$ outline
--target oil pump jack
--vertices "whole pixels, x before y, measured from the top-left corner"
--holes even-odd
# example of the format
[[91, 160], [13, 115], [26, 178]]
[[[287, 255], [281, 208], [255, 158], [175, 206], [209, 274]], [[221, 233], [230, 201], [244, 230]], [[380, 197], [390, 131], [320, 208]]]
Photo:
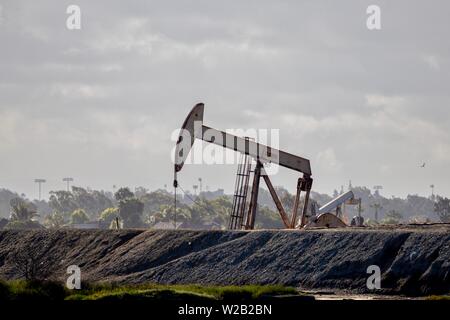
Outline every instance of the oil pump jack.
[[[243, 160], [239, 165], [233, 202], [233, 209], [230, 215], [229, 229], [245, 229], [250, 230], [254, 229], [258, 199], [258, 194], [261, 176], [265, 182], [281, 217], [282, 221], [286, 229], [302, 228], [307, 224], [310, 217], [308, 210], [309, 197], [313, 182], [311, 168], [309, 160], [253, 141], [249, 138], [236, 136], [207, 126], [203, 124], [204, 104], [200, 103], [193, 107], [182, 125], [175, 149], [174, 183], [176, 204], [177, 173], [181, 171], [195, 140], [199, 139], [240, 153]], [[290, 169], [301, 174], [297, 181], [297, 188], [292, 212], [289, 216], [281, 202], [265, 170], [264, 166], [272, 163]], [[250, 200], [247, 206], [247, 192], [249, 179], [253, 181], [251, 187]], [[301, 215], [298, 220], [299, 205], [302, 201]], [[304, 192], [304, 199], [300, 201], [302, 192]], [[252, 162], [256, 164], [251, 171]], [[253, 172], [253, 178], [250, 177]]]

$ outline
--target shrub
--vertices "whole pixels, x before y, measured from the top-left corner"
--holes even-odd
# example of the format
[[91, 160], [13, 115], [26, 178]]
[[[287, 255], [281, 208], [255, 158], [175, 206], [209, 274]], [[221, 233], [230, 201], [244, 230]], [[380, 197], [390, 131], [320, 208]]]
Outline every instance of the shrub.
[[83, 209], [78, 209], [74, 211], [73, 212], [71, 215], [71, 224], [81, 224], [85, 223], [90, 220], [89, 219], [88, 215], [86, 213]]
[[4, 282], [0, 282], [0, 300], [6, 301], [10, 300], [23, 301], [33, 301], [33, 302], [41, 300], [63, 300], [67, 295], [66, 290], [62, 284], [51, 281], [32, 281], [14, 280], [16, 281]]
[[44, 225], [49, 228], [53, 229], [57, 229], [62, 227], [65, 223], [64, 217], [61, 213], [57, 212], [53, 212], [55, 213], [50, 214], [45, 217]]
[[117, 216], [118, 218], [118, 208], [110, 207], [112, 208], [108, 208], [103, 211], [100, 216], [100, 220], [104, 222], [105, 224], [110, 225], [112, 221], [114, 221]]
[[450, 199], [438, 196], [436, 202], [434, 206], [434, 210], [438, 216], [441, 221], [445, 223], [450, 223]]
[[36, 248], [34, 248], [30, 247], [15, 251], [11, 252], [8, 256], [8, 260], [10, 260], [16, 271], [17, 275], [24, 278], [29, 281], [45, 280], [49, 274], [49, 270], [46, 264], [45, 265], [46, 258], [45, 256], [36, 252]]

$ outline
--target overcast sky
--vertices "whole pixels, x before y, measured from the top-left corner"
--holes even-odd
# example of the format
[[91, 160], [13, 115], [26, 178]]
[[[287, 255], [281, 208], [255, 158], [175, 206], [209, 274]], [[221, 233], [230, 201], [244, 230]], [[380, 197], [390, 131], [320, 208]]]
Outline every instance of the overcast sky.
[[[63, 176], [75, 177], [75, 185], [111, 190], [113, 186], [143, 186], [153, 189], [172, 184], [171, 132], [182, 124], [194, 103], [205, 102], [205, 124], [222, 130], [232, 128], [279, 128], [281, 149], [311, 159], [315, 191], [329, 193], [352, 180], [353, 185], [383, 185], [383, 195], [431, 194], [430, 184], [435, 184], [437, 193], [450, 196], [450, 17], [450, 1], [210, 1], [36, 1], [0, 0], [0, 186], [37, 198], [36, 178], [46, 178], [45, 190], [64, 188]], [[190, 189], [200, 176], [211, 190], [220, 187], [232, 191], [236, 165], [191, 165], [184, 167], [178, 179], [184, 188]], [[381, 7], [381, 30], [369, 31], [366, 26], [366, 7], [375, 3]], [[68, 30], [66, 9], [72, 3], [81, 7], [81, 30]], [[285, 169], [273, 178], [273, 183], [294, 190], [298, 174]], [[425, 161], [425, 168], [418, 168]]]

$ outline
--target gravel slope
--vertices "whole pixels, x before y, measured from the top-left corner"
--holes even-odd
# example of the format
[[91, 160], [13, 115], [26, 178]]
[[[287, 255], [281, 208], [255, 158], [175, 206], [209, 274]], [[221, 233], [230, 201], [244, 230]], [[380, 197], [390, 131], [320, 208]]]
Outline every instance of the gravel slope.
[[344, 290], [355, 293], [375, 293], [366, 289], [367, 269], [368, 265], [379, 265], [382, 275], [380, 294], [396, 294], [419, 295], [450, 293], [450, 226], [441, 227], [389, 229], [363, 229], [293, 231], [279, 230], [244, 231], [132, 230], [111, 231], [107, 230], [0, 231], [0, 278], [10, 279], [21, 277], [14, 252], [25, 252], [38, 261], [39, 268], [48, 272], [53, 277], [64, 279], [67, 266], [75, 264], [81, 267], [83, 280], [96, 281], [116, 281], [135, 284], [144, 282], [222, 284], [282, 284], [295, 286], [303, 289]]

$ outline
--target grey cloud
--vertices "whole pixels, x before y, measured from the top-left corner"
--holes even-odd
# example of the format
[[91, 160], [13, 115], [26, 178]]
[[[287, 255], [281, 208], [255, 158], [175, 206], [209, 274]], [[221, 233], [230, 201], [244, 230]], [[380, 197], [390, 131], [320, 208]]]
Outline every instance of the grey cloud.
[[[428, 193], [428, 184], [433, 183], [444, 193], [450, 193], [448, 178], [449, 145], [449, 78], [450, 44], [446, 39], [450, 24], [447, 15], [450, 5], [445, 1], [436, 1], [431, 4], [419, 1], [377, 1], [382, 9], [382, 31], [370, 32], [365, 27], [365, 9], [372, 1], [356, 1], [333, 1], [257, 1], [235, 2], [187, 1], [77, 1], [82, 10], [82, 31], [68, 31], [65, 27], [67, 1], [2, 1], [0, 13], [0, 157], [4, 167], [19, 167], [24, 169], [2, 173], [6, 186], [34, 195], [34, 188], [31, 182], [35, 175], [45, 175], [58, 188], [58, 175], [76, 174], [81, 184], [110, 189], [112, 184], [144, 185], [155, 188], [170, 182], [172, 169], [169, 158], [173, 143], [169, 135], [181, 123], [193, 104], [199, 101], [206, 102], [205, 122], [218, 128], [279, 128], [282, 148], [311, 158], [317, 191], [329, 192], [350, 179], [361, 185], [383, 184], [391, 194]], [[200, 174], [212, 186], [232, 187], [234, 166], [223, 169], [191, 166], [182, 173], [187, 184]], [[292, 176], [282, 171], [274, 180], [290, 188]], [[422, 161], [431, 162], [425, 172], [417, 172], [416, 164]]]

